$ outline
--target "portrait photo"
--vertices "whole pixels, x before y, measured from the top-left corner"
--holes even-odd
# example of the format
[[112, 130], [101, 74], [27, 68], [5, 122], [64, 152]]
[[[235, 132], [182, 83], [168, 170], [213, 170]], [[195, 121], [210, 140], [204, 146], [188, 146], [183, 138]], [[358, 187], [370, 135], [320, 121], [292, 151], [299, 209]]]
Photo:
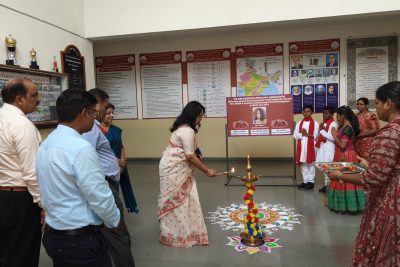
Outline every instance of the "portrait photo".
[[326, 67], [337, 67], [338, 65], [338, 54], [337, 52], [335, 53], [327, 53], [326, 56]]
[[291, 87], [291, 91], [292, 95], [298, 96], [299, 95], [302, 93], [302, 86], [300, 85], [292, 85]]
[[253, 124], [259, 125], [261, 124], [265, 125], [267, 121], [266, 112], [266, 107], [253, 107]]
[[326, 91], [326, 87], [325, 84], [317, 84], [315, 85], [316, 87], [316, 95], [324, 95]]
[[337, 95], [337, 84], [327, 84], [327, 89], [328, 95]]
[[291, 58], [291, 67], [292, 65], [291, 69], [302, 69], [303, 67], [303, 56], [301, 55], [292, 55]]
[[304, 95], [309, 95], [313, 94], [314, 90], [314, 86], [312, 85], [304, 85]]

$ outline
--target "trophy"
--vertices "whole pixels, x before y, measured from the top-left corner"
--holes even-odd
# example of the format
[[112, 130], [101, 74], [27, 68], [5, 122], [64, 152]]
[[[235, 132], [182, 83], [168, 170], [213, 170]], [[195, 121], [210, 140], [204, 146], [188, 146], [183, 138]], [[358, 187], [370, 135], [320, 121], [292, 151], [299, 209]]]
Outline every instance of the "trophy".
[[55, 72], [59, 72], [57, 64], [56, 56], [53, 56], [53, 71]]
[[30, 52], [31, 57], [31, 61], [30, 68], [35, 69], [39, 69], [39, 66], [37, 65], [36, 56], [36, 52], [33, 47], [32, 50]]
[[5, 42], [7, 50], [7, 57], [6, 64], [9, 65], [16, 65], [17, 63], [15, 54], [16, 46], [16, 39], [15, 39], [10, 35], [5, 38]]

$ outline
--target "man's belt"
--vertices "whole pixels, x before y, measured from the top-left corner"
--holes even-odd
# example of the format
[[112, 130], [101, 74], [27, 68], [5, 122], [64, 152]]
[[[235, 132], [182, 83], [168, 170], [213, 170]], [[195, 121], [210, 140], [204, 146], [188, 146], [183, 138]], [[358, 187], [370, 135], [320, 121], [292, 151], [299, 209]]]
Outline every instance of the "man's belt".
[[23, 192], [28, 191], [27, 187], [17, 186], [0, 186], [0, 191], [8, 191]]
[[52, 228], [48, 225], [46, 223], [45, 229], [57, 235], [70, 236], [75, 236], [85, 234], [92, 233], [96, 232], [99, 228], [99, 226], [93, 225], [88, 225], [80, 228], [67, 230], [57, 230]]

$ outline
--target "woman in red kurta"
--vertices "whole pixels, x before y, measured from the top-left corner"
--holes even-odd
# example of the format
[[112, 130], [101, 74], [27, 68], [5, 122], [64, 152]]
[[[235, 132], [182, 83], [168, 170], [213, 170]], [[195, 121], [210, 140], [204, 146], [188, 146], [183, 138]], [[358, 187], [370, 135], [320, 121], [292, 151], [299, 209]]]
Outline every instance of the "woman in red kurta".
[[368, 167], [367, 171], [360, 174], [343, 174], [337, 171], [328, 174], [331, 180], [362, 185], [369, 188], [369, 194], [360, 228], [360, 231], [357, 237], [351, 266], [400, 266], [400, 260], [400, 151], [400, 82], [396, 81], [384, 85], [379, 88], [376, 93], [376, 108], [379, 119], [388, 122], [388, 125], [381, 129], [373, 140], [369, 164], [366, 160], [362, 160]]
[[368, 160], [370, 155], [372, 139], [376, 134], [380, 127], [378, 119], [374, 113], [368, 110], [369, 99], [362, 97], [357, 100], [357, 108], [359, 112], [356, 114], [359, 122], [360, 128], [360, 134], [356, 138], [355, 147], [358, 155]]

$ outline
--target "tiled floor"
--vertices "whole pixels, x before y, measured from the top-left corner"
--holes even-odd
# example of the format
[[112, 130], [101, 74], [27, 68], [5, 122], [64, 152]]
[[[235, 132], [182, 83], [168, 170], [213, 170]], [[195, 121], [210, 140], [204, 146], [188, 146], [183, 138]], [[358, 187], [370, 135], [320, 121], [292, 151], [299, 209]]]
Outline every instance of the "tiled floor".
[[[322, 204], [322, 195], [318, 191], [322, 183], [320, 176], [314, 190], [306, 191], [300, 190], [292, 186], [261, 186], [261, 184], [281, 183], [291, 183], [292, 179], [276, 178], [264, 178], [256, 182], [257, 190], [255, 194], [255, 201], [273, 204], [281, 204], [286, 207], [295, 208], [296, 212], [302, 215], [301, 224], [295, 225], [293, 230], [278, 229], [272, 236], [281, 239], [277, 242], [283, 247], [273, 249], [270, 254], [260, 253], [250, 255], [246, 252], [237, 253], [232, 246], [227, 246], [228, 241], [227, 236], [234, 236], [237, 232], [221, 230], [220, 226], [211, 223], [206, 219], [210, 245], [202, 247], [196, 247], [184, 249], [169, 247], [158, 243], [159, 227], [157, 217], [157, 198], [159, 187], [158, 162], [152, 161], [129, 162], [129, 168], [134, 187], [135, 194], [140, 207], [140, 214], [126, 214], [126, 220], [132, 236], [133, 244], [132, 249], [137, 267], [154, 266], [189, 267], [205, 266], [209, 267], [218, 266], [229, 266], [233, 267], [248, 266], [349, 266], [354, 243], [359, 227], [361, 216], [341, 215], [330, 211]], [[225, 186], [225, 176], [210, 178], [197, 171], [195, 174], [204, 216], [208, 216], [210, 211], [216, 211], [218, 207], [225, 207], [233, 203], [242, 204], [242, 198], [245, 186]], [[290, 174], [293, 170], [293, 165], [286, 161], [253, 161], [253, 173], [270, 176], [284, 174]], [[40, 266], [46, 267], [53, 265], [42, 247], [41, 253]], [[225, 171], [225, 161], [209, 161], [208, 165], [221, 171]], [[245, 160], [236, 162], [235, 166], [238, 173], [244, 174]], [[239, 179], [233, 179], [232, 184], [241, 185]], [[297, 178], [302, 179], [298, 172]]]

